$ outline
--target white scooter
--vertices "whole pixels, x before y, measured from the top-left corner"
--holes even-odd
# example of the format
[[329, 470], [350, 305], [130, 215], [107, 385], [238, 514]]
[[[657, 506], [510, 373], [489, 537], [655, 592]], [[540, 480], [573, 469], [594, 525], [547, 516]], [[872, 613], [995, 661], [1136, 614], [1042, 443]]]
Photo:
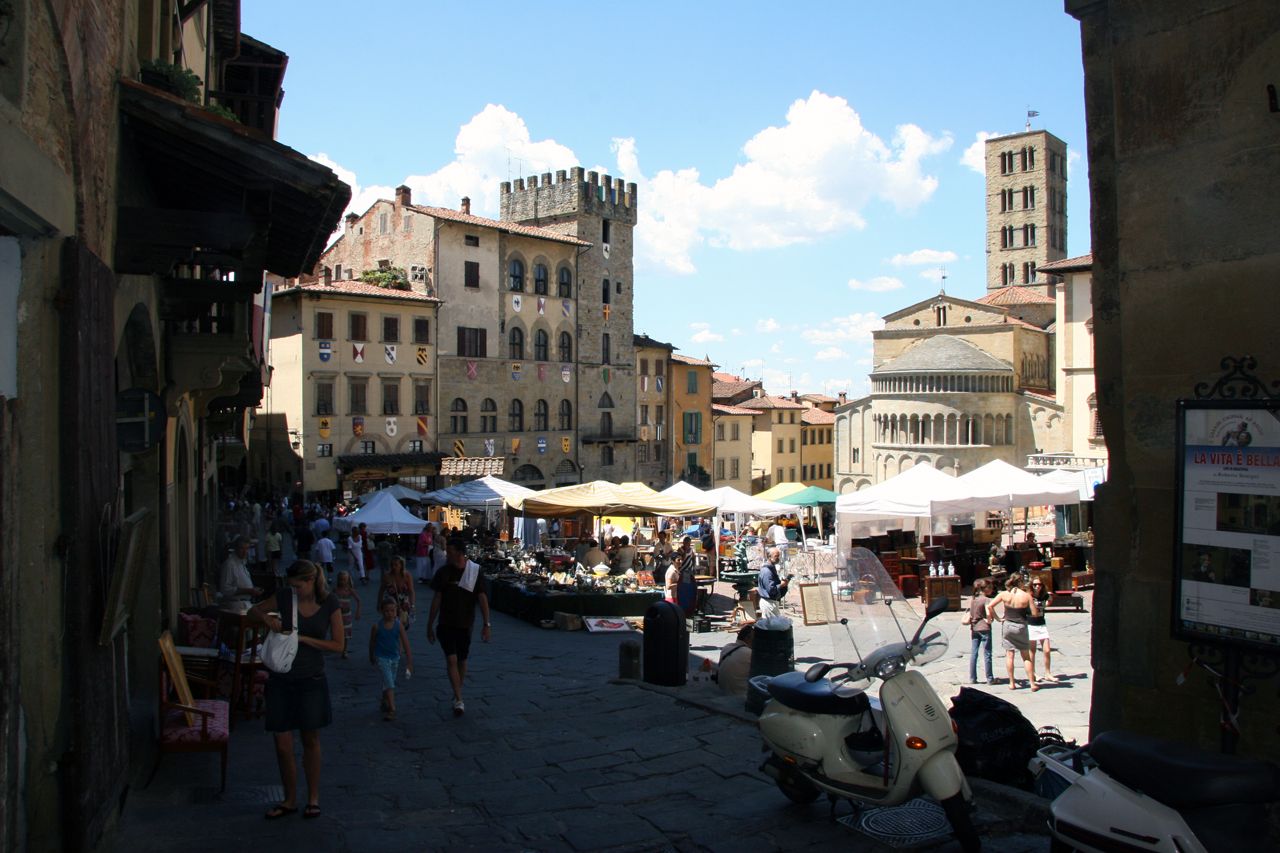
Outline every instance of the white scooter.
[[[825, 791], [834, 806], [840, 798], [858, 805], [889, 806], [903, 804], [923, 791], [941, 804], [964, 851], [980, 851], [981, 844], [970, 817], [972, 793], [955, 757], [958, 740], [946, 704], [922, 675], [908, 669], [908, 664], [922, 665], [945, 654], [948, 639], [939, 631], [922, 636], [929, 621], [948, 608], [946, 598], [933, 599], [913, 636], [907, 638], [898, 619], [898, 611], [914, 615], [876, 557], [865, 549], [856, 549], [849, 559], [855, 577], [875, 579], [862, 584], [865, 603], [850, 605], [850, 616], [840, 620], [857, 662], [813, 665], [807, 672], [784, 673], [768, 681], [769, 698], [758, 723], [770, 755], [761, 768], [788, 798], [800, 804], [812, 803]], [[883, 681], [878, 700], [853, 684], [875, 678]], [[832, 669], [844, 671], [833, 679], [824, 678]]]
[[1052, 801], [1050, 826], [1054, 851], [1143, 851], [1147, 853], [1239, 853], [1266, 848], [1267, 804], [1280, 799], [1280, 768], [1271, 762], [1210, 753], [1179, 743], [1139, 734], [1113, 731], [1097, 735], [1089, 745], [1075, 750], [1043, 748], [1032, 761], [1070, 786]]

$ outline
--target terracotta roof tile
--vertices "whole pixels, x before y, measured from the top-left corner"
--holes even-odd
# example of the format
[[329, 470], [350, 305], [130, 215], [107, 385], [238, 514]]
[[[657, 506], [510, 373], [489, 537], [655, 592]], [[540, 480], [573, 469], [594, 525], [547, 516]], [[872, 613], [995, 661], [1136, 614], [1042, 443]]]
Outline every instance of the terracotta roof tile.
[[276, 292], [273, 296], [279, 296], [297, 290], [305, 291], [309, 294], [341, 296], [362, 296], [411, 301], [440, 303], [441, 299], [417, 291], [388, 288], [356, 280], [336, 280], [327, 285], [319, 281], [304, 283]]
[[1053, 304], [1055, 300], [1034, 289], [1015, 285], [1010, 285], [993, 291], [975, 301], [981, 304], [1003, 306], [1037, 304]]
[[673, 352], [670, 357], [670, 361], [696, 366], [709, 366], [714, 367], [714, 365], [710, 360], [704, 359], [698, 359]]
[[409, 209], [440, 219], [499, 230], [514, 234], [542, 239], [547, 239], [579, 246], [592, 246], [592, 243], [548, 229], [511, 222], [491, 219], [463, 213], [451, 209], [418, 205], [408, 205]]
[[824, 394], [812, 393], [810, 394], [804, 394], [800, 395], [800, 399], [821, 403], [838, 403], [840, 398]]
[[712, 408], [713, 415], [739, 415], [754, 416], [760, 413], [757, 410], [735, 406], [713, 403]]
[[466, 457], [446, 456], [440, 461], [440, 475], [449, 477], [502, 475], [504, 471], [505, 456], [487, 457]]
[[1056, 274], [1071, 272], [1078, 272], [1091, 270], [1093, 263], [1092, 253], [1051, 262], [1039, 267], [1038, 271]]
[[739, 406], [745, 408], [757, 410], [772, 409], [788, 409], [803, 410], [808, 408], [787, 398], [767, 395], [742, 402]]
[[730, 381], [725, 381], [715, 378], [723, 374], [713, 374], [712, 400], [730, 398], [760, 385], [759, 380], [742, 380], [735, 378]]
[[823, 425], [833, 424], [836, 419], [834, 414], [820, 409], [812, 408], [806, 408], [801, 417], [802, 424]]

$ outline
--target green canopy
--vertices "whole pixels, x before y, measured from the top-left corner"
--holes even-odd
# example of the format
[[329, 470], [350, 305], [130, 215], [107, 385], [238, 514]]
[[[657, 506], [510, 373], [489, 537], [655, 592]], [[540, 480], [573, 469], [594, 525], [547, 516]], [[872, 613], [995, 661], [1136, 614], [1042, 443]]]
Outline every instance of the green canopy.
[[811, 507], [821, 504], [835, 504], [838, 495], [833, 491], [816, 486], [809, 486], [801, 490], [784, 496], [773, 498], [776, 502], [799, 506]]

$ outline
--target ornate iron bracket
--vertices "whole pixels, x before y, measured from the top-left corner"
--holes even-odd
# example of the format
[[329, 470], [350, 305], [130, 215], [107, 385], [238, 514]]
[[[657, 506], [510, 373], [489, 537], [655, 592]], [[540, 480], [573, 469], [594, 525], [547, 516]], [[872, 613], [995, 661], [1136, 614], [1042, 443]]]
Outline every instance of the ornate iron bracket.
[[1238, 358], [1226, 356], [1221, 359], [1220, 368], [1226, 372], [1211, 385], [1207, 382], [1197, 383], [1194, 390], [1195, 398], [1202, 400], [1253, 400], [1280, 399], [1280, 380], [1270, 382], [1271, 391], [1267, 385], [1253, 374], [1258, 362], [1253, 356], [1247, 354]]

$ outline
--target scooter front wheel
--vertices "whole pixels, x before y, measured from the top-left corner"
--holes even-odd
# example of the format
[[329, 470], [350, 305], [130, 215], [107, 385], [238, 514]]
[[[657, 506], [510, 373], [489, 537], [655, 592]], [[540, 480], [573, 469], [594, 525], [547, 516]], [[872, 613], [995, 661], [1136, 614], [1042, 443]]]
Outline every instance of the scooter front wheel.
[[964, 853], [978, 853], [982, 847], [980, 838], [972, 822], [971, 815], [971, 807], [962, 794], [957, 794], [941, 801], [941, 805], [952, 827], [957, 840]]
[[784, 772], [776, 780], [777, 787], [788, 799], [797, 804], [806, 805], [810, 804], [817, 800], [821, 793], [818, 788], [802, 776], [793, 772]]

